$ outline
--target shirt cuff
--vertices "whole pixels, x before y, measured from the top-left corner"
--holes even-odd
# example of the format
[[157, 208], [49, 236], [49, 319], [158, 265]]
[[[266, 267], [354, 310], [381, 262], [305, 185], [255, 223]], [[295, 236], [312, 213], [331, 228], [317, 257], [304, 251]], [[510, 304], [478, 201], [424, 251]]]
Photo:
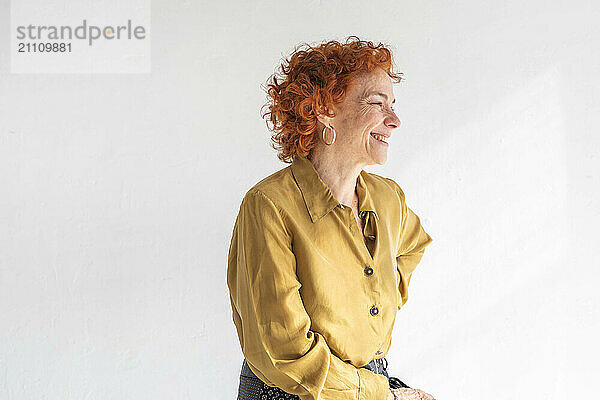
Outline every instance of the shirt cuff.
[[359, 382], [359, 400], [388, 400], [390, 391], [388, 378], [381, 374], [377, 374], [365, 368], [358, 368]]

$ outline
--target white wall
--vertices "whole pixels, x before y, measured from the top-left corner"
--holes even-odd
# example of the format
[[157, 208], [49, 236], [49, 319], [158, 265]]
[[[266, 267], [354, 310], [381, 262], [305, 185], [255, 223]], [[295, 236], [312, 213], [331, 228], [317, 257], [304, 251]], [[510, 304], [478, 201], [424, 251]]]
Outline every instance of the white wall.
[[401, 126], [392, 141], [387, 165], [366, 169], [398, 180], [434, 240], [413, 278], [409, 302], [399, 313], [389, 360], [390, 372], [440, 398], [468, 400], [589, 398], [599, 373], [600, 296], [598, 292], [599, 149], [600, 6], [591, 1], [427, 1], [295, 1], [154, 1], [152, 11], [152, 74], [143, 75], [15, 75], [9, 73], [8, 27], [9, 3], [0, 2], [0, 283], [0, 399], [235, 399], [242, 357], [231, 316], [226, 281], [226, 257], [234, 219], [244, 192], [258, 180], [285, 165], [277, 160], [259, 110], [266, 97], [259, 87], [297, 43], [346, 38], [350, 34], [390, 44], [406, 80], [395, 87]]

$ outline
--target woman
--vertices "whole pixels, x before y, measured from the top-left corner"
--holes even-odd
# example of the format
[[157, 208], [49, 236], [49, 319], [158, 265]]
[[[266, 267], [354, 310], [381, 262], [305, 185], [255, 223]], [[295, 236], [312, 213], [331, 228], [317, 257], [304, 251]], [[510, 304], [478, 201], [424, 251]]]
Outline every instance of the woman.
[[350, 36], [344, 45], [333, 40], [316, 47], [298, 48], [281, 67], [281, 76], [273, 76], [268, 88], [269, 99], [267, 116], [273, 131], [272, 139], [280, 160], [292, 164], [261, 180], [244, 195], [234, 227], [228, 257], [227, 281], [235, 324], [244, 357], [238, 394], [238, 400], [255, 399], [347, 400], [434, 399], [430, 394], [409, 387], [387, 373], [387, 359], [396, 312], [406, 303], [410, 277], [432, 239], [423, 229], [417, 216], [406, 206], [404, 192], [394, 180], [363, 171], [363, 166], [386, 163], [390, 137], [401, 124], [392, 107], [394, 100], [392, 83], [400, 82], [402, 76], [393, 72], [391, 54], [388, 48]]

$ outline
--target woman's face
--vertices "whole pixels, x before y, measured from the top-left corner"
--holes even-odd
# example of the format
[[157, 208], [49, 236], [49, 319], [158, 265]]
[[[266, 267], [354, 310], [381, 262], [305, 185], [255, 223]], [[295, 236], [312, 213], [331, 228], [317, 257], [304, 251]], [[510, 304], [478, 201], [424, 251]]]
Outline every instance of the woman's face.
[[[337, 146], [341, 156], [345, 159], [364, 165], [377, 164], [383, 164], [387, 161], [388, 141], [394, 129], [400, 126], [400, 121], [392, 108], [395, 101], [391, 79], [383, 69], [378, 68], [372, 72], [364, 73], [356, 77], [347, 89], [344, 101], [333, 106], [337, 116], [330, 118], [319, 118], [322, 123], [329, 124], [336, 130], [336, 142], [331, 146]], [[377, 134], [385, 136], [377, 138]]]

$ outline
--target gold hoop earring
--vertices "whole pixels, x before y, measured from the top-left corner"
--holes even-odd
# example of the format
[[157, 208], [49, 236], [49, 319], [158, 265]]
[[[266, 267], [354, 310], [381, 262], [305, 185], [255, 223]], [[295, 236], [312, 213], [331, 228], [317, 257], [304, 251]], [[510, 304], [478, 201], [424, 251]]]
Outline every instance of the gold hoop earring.
[[336, 137], [336, 133], [334, 129], [330, 126], [329, 127], [333, 134], [332, 138], [330, 142], [326, 139], [325, 135], [326, 129], [327, 131], [327, 126], [325, 126], [322, 131], [321, 137], [322, 137], [323, 142], [327, 145], [332, 145], [335, 141]]

